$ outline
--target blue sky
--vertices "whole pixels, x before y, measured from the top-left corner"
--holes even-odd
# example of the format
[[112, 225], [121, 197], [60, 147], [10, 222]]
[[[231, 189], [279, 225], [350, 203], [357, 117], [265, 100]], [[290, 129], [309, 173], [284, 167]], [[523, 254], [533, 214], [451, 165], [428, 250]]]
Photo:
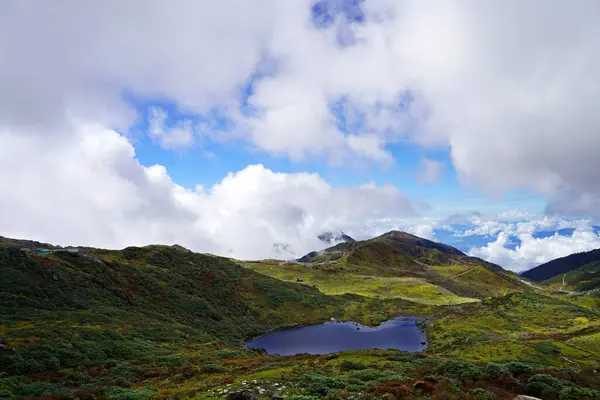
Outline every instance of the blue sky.
[[[173, 127], [185, 120], [208, 123], [218, 134], [230, 132], [234, 123], [217, 112], [205, 115], [181, 112], [175, 104], [167, 102], [151, 102], [130, 99], [129, 103], [137, 112], [139, 119], [125, 134], [130, 135], [138, 158], [143, 165], [161, 164], [166, 167], [174, 181], [185, 188], [192, 189], [199, 184], [207, 188], [217, 183], [230, 172], [238, 171], [251, 164], [262, 164], [270, 170], [287, 173], [302, 172], [317, 173], [332, 185], [338, 187], [359, 185], [372, 180], [378, 185], [391, 184], [398, 187], [408, 196], [416, 201], [427, 203], [432, 208], [423, 214], [441, 216], [476, 211], [491, 213], [517, 209], [527, 212], [542, 212], [549, 198], [527, 191], [511, 191], [495, 197], [475, 187], [468, 187], [460, 184], [447, 148], [425, 150], [408, 141], [390, 144], [386, 147], [394, 159], [393, 164], [383, 166], [358, 160], [344, 165], [332, 165], [323, 159], [293, 160], [287, 157], [269, 154], [248, 143], [221, 141], [204, 138], [188, 148], [174, 149], [163, 149], [147, 133], [149, 129], [148, 112], [151, 107], [159, 107], [168, 113], [167, 127]], [[418, 171], [423, 158], [431, 159], [443, 164], [438, 182], [428, 184], [419, 181]], [[340, 131], [346, 134], [355, 133], [358, 129], [345, 123], [343, 115], [336, 115]]]

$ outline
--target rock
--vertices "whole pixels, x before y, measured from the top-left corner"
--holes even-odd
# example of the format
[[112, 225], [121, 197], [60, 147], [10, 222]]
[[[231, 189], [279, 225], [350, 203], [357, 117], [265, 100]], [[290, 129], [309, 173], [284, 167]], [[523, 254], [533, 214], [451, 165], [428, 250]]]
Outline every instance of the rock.
[[542, 400], [542, 399], [535, 397], [524, 395], [518, 395], [512, 400]]
[[242, 391], [238, 392], [230, 392], [227, 396], [227, 400], [256, 400], [256, 397], [251, 393], [247, 391]]

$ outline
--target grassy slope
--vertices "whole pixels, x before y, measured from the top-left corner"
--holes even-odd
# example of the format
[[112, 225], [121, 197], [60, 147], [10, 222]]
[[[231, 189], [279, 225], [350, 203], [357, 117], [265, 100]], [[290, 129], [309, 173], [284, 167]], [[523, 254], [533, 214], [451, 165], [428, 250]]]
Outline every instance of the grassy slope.
[[401, 232], [391, 232], [374, 239], [357, 242], [342, 243], [317, 253], [313, 253], [301, 259], [311, 261], [299, 262], [282, 262], [274, 260], [265, 260], [261, 262], [240, 262], [246, 267], [282, 280], [293, 281], [300, 279], [328, 294], [354, 293], [369, 297], [400, 298], [424, 304], [442, 305], [476, 301], [476, 299], [524, 290], [524, 286], [514, 275], [482, 260], [466, 256], [457, 249]]
[[600, 357], [596, 344], [587, 344], [587, 340], [595, 343], [600, 329], [599, 310], [581, 306], [565, 300], [541, 295], [530, 291], [522, 293], [512, 293], [506, 296], [487, 299], [480, 303], [463, 305], [451, 311], [428, 326], [428, 332], [431, 342], [431, 351], [437, 354], [458, 356], [464, 359], [476, 362], [519, 360], [525, 360], [538, 366], [571, 367], [575, 365], [597, 365]]
[[[87, 382], [93, 389], [105, 385], [127, 386], [155, 373], [157, 385], [161, 375], [170, 376], [169, 367], [194, 364], [194, 372], [204, 386], [210, 383], [199, 378], [225, 367], [221, 365], [203, 367], [205, 355], [223, 348], [239, 348], [243, 340], [279, 327], [323, 321], [332, 317], [357, 320], [367, 324], [376, 324], [398, 314], [429, 315], [432, 311], [427, 307], [400, 300], [363, 299], [357, 296], [334, 297], [325, 295], [310, 286], [280, 281], [243, 268], [227, 259], [194, 253], [174, 246], [152, 246], [114, 251], [87, 249], [83, 254], [62, 252], [40, 255], [20, 250], [28, 243], [4, 240], [0, 246], [0, 399], [11, 393], [30, 394], [72, 390], [79, 386], [72, 382]], [[53, 381], [36, 386], [36, 381]]]
[[322, 292], [332, 295], [338, 295], [350, 293], [373, 298], [398, 298], [424, 304], [451, 304], [467, 302], [476, 300], [471, 298], [458, 296], [444, 288], [433, 284], [422, 278], [413, 277], [365, 275], [353, 272], [311, 268], [310, 265], [295, 263], [283, 263], [275, 261], [269, 262], [242, 262], [241, 265], [267, 275], [286, 281], [293, 282], [300, 279], [309, 285], [314, 285]]
[[[0, 335], [7, 349], [0, 352], [0, 398], [33, 397], [61, 393], [67, 398], [96, 396], [117, 400], [154, 398], [224, 398], [224, 391], [248, 386], [263, 398], [272, 394], [299, 394], [335, 398], [353, 393], [360, 398], [373, 399], [385, 394], [421, 399], [477, 399], [485, 390], [501, 398], [512, 398], [515, 393], [532, 392], [527, 383], [534, 372], [523, 371], [517, 380], [498, 380], [484, 365], [442, 359], [447, 356], [480, 362], [520, 360], [545, 366], [560, 366], [563, 354], [581, 366], [592, 363], [598, 344], [596, 302], [579, 297], [583, 307], [531, 293], [512, 294], [504, 298], [451, 307], [430, 307], [402, 300], [350, 295], [328, 297], [310, 286], [282, 282], [243, 268], [223, 258], [191, 253], [177, 247], [153, 246], [116, 251], [88, 250], [85, 255], [61, 254], [38, 256], [0, 245]], [[440, 317], [428, 329], [430, 344], [429, 355], [410, 355], [395, 351], [364, 351], [325, 356], [272, 357], [241, 348], [243, 338], [281, 326], [320, 321], [331, 316], [373, 324], [401, 314]], [[554, 376], [571, 381], [553, 391], [570, 390], [567, 385], [600, 386], [587, 371], [566, 376], [550, 371]], [[540, 337], [528, 337], [521, 347], [513, 338], [518, 329]], [[464, 267], [440, 267], [445, 278], [464, 272]], [[492, 350], [507, 348], [507, 352]]]
[[543, 282], [543, 283], [551, 288], [576, 291], [586, 291], [600, 288], [600, 261], [593, 261], [570, 271], [556, 276]]

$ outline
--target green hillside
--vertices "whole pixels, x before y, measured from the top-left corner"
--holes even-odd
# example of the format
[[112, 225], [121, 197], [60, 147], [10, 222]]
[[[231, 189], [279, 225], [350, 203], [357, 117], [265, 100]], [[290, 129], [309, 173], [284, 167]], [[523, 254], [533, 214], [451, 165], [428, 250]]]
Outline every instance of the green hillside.
[[505, 294], [510, 292], [523, 290], [524, 286], [512, 273], [505, 271], [500, 267], [477, 258], [469, 257], [457, 249], [402, 232], [393, 231], [370, 240], [341, 243], [319, 252], [313, 252], [301, 258], [296, 262], [284, 262], [273, 260], [267, 260], [260, 262], [243, 262], [244, 266], [285, 281], [294, 281], [299, 280], [315, 286], [325, 293], [337, 295], [347, 293], [353, 293], [368, 297], [399, 298], [425, 304], [451, 304], [475, 301], [481, 298]]
[[[284, 282], [245, 268], [224, 258], [190, 252], [179, 246], [130, 247], [119, 251], [86, 248], [65, 250], [52, 245], [3, 238], [0, 242], [0, 399], [107, 399], [111, 400], [174, 399], [224, 399], [231, 393], [247, 392], [259, 399], [286, 398], [294, 400], [341, 399], [511, 399], [517, 394], [526, 393], [546, 399], [600, 399], [600, 379], [594, 371], [600, 356], [600, 300], [591, 296], [568, 297], [569, 301], [545, 296], [527, 290], [459, 306], [436, 306], [431, 300], [433, 290], [448, 298], [457, 295], [418, 276], [361, 275], [364, 285], [338, 291], [351, 293], [338, 296], [327, 295], [306, 283]], [[327, 355], [300, 355], [284, 357], [243, 348], [243, 340], [279, 327], [318, 322], [332, 317], [374, 325], [398, 315], [422, 316], [429, 343], [428, 352], [412, 354], [393, 350], [352, 351]], [[479, 293], [490, 288], [484, 277], [499, 276], [511, 283], [511, 277], [472, 258], [470, 265], [425, 265], [426, 273], [459, 283]], [[402, 298], [406, 285], [423, 294], [420, 304]], [[388, 271], [402, 270], [389, 262], [389, 253], [376, 254], [367, 248], [363, 254], [378, 255]], [[375, 272], [381, 265], [365, 265]], [[332, 289], [339, 277], [328, 280]], [[53, 250], [37, 255], [39, 249]], [[377, 286], [382, 294], [372, 294]]]
[[546, 285], [554, 289], [581, 292], [593, 290], [600, 288], [600, 260], [590, 262], [567, 272], [556, 276], [543, 282]]
[[600, 249], [590, 251], [572, 254], [568, 256], [555, 259], [538, 266], [522, 273], [522, 276], [537, 282], [549, 280], [555, 277], [561, 277], [568, 272], [581, 267], [589, 263], [600, 261]]

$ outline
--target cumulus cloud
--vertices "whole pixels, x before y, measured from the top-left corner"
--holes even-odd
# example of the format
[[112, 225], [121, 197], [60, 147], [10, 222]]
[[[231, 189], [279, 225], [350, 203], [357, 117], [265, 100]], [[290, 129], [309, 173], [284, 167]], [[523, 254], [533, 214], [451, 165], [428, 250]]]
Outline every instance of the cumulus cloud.
[[453, 219], [454, 223], [459, 224], [449, 227], [453, 237], [467, 244], [471, 237], [485, 238], [488, 243], [483, 246], [468, 249], [469, 254], [500, 265], [516, 272], [520, 272], [556, 258], [565, 256], [577, 252], [600, 248], [600, 237], [595, 230], [593, 220], [580, 218], [576, 219], [521, 212], [516, 210], [510, 210], [495, 214], [471, 214], [460, 220]]
[[[2, 217], [6, 232], [30, 234], [36, 221], [35, 236], [101, 244], [176, 240], [183, 232], [217, 252], [250, 255], [262, 248], [252, 241], [226, 248], [216, 232], [231, 227], [232, 238], [266, 235], [270, 240], [293, 236], [291, 228], [308, 234], [318, 221], [341, 222], [354, 212], [363, 218], [385, 216], [411, 207], [394, 188], [334, 189], [314, 175], [288, 175], [283, 179], [310, 191], [301, 204], [283, 194], [296, 189], [280, 184], [281, 176], [253, 166], [227, 178], [209, 191], [187, 191], [172, 182], [164, 168], [140, 166], [127, 139], [114, 132], [126, 132], [138, 116], [122, 97], [125, 92], [146, 99], [168, 100], [188, 114], [206, 114], [218, 109], [235, 127], [226, 137], [249, 142], [260, 150], [297, 160], [315, 156], [342, 164], [363, 158], [385, 164], [393, 162], [388, 145], [409, 141], [424, 147], [450, 148], [453, 164], [463, 183], [476, 185], [496, 194], [511, 189], [532, 189], [550, 196], [547, 214], [600, 216], [599, 152], [600, 106], [600, 4], [596, 1], [482, 1], [475, 3], [378, 0], [361, 3], [362, 23], [352, 23], [338, 15], [327, 28], [311, 23], [311, 2], [306, 0], [194, 1], [89, 1], [60, 0], [52, 3], [22, 0], [0, 2], [0, 162], [3, 168]], [[190, 145], [191, 125], [163, 125], [159, 112], [149, 132], [162, 147], [172, 148]], [[234, 202], [222, 210], [211, 202], [234, 182], [239, 183], [255, 208], [245, 208]], [[246, 184], [253, 181], [286, 189], [274, 194], [286, 199], [261, 209], [257, 203], [272, 201], [269, 190], [253, 192]], [[504, 232], [508, 228], [500, 221], [478, 223], [481, 232]], [[415, 225], [412, 229], [433, 236], [433, 230]], [[292, 239], [294, 248], [303, 248], [305, 239]], [[253, 80], [247, 99], [240, 93]], [[341, 128], [342, 115], [353, 127]], [[528, 225], [523, 225], [515, 234], [527, 234]], [[213, 209], [222, 217], [211, 221]], [[104, 226], [92, 215], [104, 216]]]
[[0, 224], [3, 235], [35, 239], [64, 245], [73, 244], [115, 248], [153, 243], [180, 244], [197, 251], [243, 258], [259, 258], [281, 256], [274, 251], [273, 245], [279, 242], [288, 246], [288, 256], [298, 256], [323, 246], [317, 235], [327, 230], [355, 229], [368, 220], [388, 215], [409, 214], [416, 211], [410, 201], [393, 186], [368, 183], [358, 187], [333, 187], [317, 174], [301, 173], [286, 174], [273, 172], [260, 165], [252, 165], [225, 177], [222, 181], [207, 189], [199, 186], [193, 191], [174, 184], [163, 165], [144, 167], [134, 157], [134, 149], [128, 140], [114, 131], [95, 125], [75, 125], [69, 143], [46, 141], [39, 135], [23, 135], [0, 131], [0, 170], [12, 172], [0, 174], [0, 187], [8, 188], [0, 198]]
[[[409, 138], [423, 145], [450, 144], [453, 164], [465, 180], [496, 192], [514, 188], [531, 188], [557, 196], [550, 211], [593, 212], [600, 191], [594, 171], [598, 169], [598, 114], [600, 51], [600, 6], [596, 1], [564, 2], [479, 2], [475, 5], [457, 2], [375, 1], [362, 3], [363, 23], [350, 24], [339, 15], [327, 29], [313, 26], [309, 1], [256, 0], [252, 2], [221, 1], [133, 2], [123, 9], [121, 2], [101, 1], [85, 4], [64, 0], [50, 6], [29, 1], [3, 2], [0, 16], [2, 61], [0, 121], [14, 125], [55, 126], [71, 117], [87, 116], [110, 127], [127, 126], [133, 116], [119, 98], [124, 89], [143, 95], [167, 97], [189, 111], [205, 112], [219, 104], [238, 123], [245, 138], [263, 150], [296, 158], [325, 154], [338, 161], [353, 153], [378, 160], [388, 158], [384, 146]], [[357, 133], [364, 143], [338, 129], [330, 104], [342, 98], [361, 119]], [[256, 81], [247, 105], [255, 111], [250, 116], [239, 114], [239, 89], [260, 67], [265, 58], [271, 60], [269, 72]], [[572, 208], [565, 198], [581, 198], [578, 207]], [[340, 41], [340, 29], [349, 40]]]
[[445, 224], [441, 218], [433, 217], [426, 217], [422, 216], [417, 218], [412, 217], [396, 218], [375, 218], [366, 222], [360, 230], [353, 232], [354, 236], [361, 239], [366, 239], [381, 235], [392, 230], [404, 231], [430, 240], [437, 240], [435, 230], [449, 230], [452, 228]]
[[514, 250], [508, 247], [509, 241], [509, 234], [503, 232], [499, 234], [496, 240], [483, 247], [471, 249], [470, 255], [482, 258], [494, 263], [501, 265], [505, 268], [517, 272], [521, 272], [556, 258], [563, 257], [571, 254], [600, 248], [600, 235], [590, 230], [576, 230], [570, 235], [561, 235], [557, 233], [550, 237], [542, 238], [536, 238], [526, 232], [518, 235], [520, 243]]

